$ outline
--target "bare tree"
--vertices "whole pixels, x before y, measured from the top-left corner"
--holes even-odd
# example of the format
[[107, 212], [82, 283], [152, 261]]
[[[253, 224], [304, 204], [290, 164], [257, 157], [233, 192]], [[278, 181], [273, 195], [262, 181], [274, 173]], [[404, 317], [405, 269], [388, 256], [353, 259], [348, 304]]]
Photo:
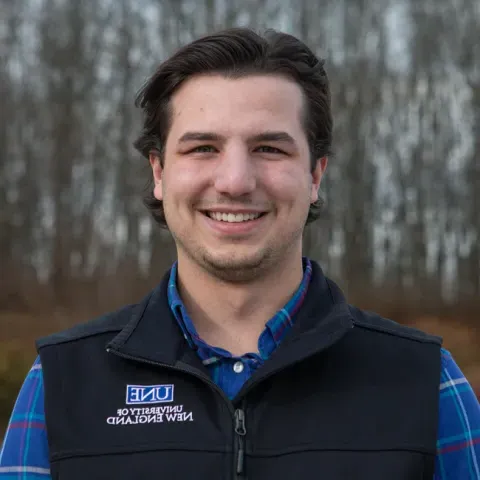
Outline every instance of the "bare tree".
[[118, 302], [134, 297], [156, 281], [176, 257], [170, 234], [154, 226], [140, 202], [149, 174], [148, 163], [133, 150], [132, 141], [139, 129], [139, 112], [132, 106], [135, 92], [163, 59], [194, 37], [226, 27], [244, 25], [260, 31], [270, 26], [298, 35], [326, 60], [331, 85], [334, 120], [334, 153], [321, 188], [328, 202], [321, 220], [304, 231], [304, 253], [320, 261], [325, 268], [356, 299], [370, 303], [365, 292], [382, 292], [376, 296], [406, 308], [442, 308], [449, 305], [478, 305], [480, 286], [480, 129], [480, 77], [475, 32], [480, 30], [479, 12], [474, 0], [396, 1], [352, 0], [317, 2], [286, 0], [218, 0], [112, 1], [96, 3], [55, 0], [15, 2], [0, 0], [0, 229], [0, 260], [3, 273], [0, 290], [3, 297], [23, 291], [23, 297], [35, 298], [25, 291], [50, 285], [54, 302], [67, 306], [84, 294], [94, 305], [114, 297]]

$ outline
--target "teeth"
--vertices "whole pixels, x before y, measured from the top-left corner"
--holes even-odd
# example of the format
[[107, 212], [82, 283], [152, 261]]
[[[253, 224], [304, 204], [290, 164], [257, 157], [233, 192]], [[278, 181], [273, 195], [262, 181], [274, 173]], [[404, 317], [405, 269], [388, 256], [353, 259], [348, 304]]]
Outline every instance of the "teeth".
[[207, 212], [208, 216], [213, 219], [218, 221], [222, 221], [232, 223], [237, 223], [246, 221], [253, 220], [259, 217], [261, 215], [258, 213], [250, 213], [246, 214], [240, 213], [239, 214], [215, 212]]

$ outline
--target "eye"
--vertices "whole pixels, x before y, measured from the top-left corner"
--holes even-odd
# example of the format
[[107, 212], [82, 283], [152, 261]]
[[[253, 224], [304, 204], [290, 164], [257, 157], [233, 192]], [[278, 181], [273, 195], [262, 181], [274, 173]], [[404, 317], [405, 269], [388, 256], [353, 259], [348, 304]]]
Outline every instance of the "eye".
[[210, 145], [200, 145], [190, 150], [190, 153], [211, 153], [217, 150], [214, 147]]
[[258, 148], [256, 150], [261, 152], [264, 153], [269, 153], [280, 154], [284, 153], [284, 152], [277, 148], [265, 145], [265, 146], [256, 147]]

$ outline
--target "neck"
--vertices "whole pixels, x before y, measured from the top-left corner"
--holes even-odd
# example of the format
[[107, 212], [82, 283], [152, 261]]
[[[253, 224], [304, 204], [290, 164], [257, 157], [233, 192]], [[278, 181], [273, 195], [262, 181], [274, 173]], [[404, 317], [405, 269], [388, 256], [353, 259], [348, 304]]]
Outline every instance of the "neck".
[[215, 277], [193, 262], [187, 261], [179, 256], [177, 284], [181, 298], [201, 338], [210, 345], [223, 348], [235, 355], [258, 351], [258, 339], [269, 319], [288, 302], [298, 287], [303, 277], [301, 252], [289, 261], [281, 262], [271, 271], [254, 281], [247, 284], [234, 284], [225, 282]]

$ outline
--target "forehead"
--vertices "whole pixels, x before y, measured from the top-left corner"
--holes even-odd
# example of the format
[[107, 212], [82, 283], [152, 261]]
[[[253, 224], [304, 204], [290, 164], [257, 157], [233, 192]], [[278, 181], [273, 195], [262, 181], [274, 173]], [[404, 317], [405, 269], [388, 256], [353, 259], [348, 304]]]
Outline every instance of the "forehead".
[[303, 94], [301, 89], [295, 82], [281, 76], [267, 75], [254, 75], [233, 79], [218, 75], [201, 75], [187, 80], [175, 93], [172, 98], [172, 121], [170, 135], [179, 135], [186, 130], [208, 130], [221, 131], [225, 134], [257, 132], [261, 130], [285, 130], [293, 135], [302, 133]]

